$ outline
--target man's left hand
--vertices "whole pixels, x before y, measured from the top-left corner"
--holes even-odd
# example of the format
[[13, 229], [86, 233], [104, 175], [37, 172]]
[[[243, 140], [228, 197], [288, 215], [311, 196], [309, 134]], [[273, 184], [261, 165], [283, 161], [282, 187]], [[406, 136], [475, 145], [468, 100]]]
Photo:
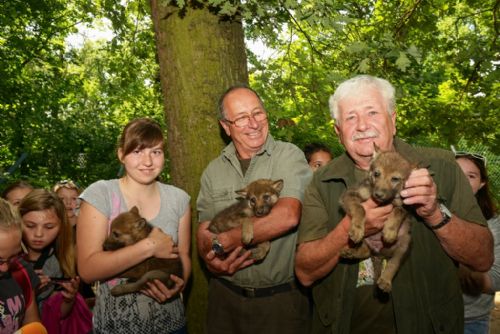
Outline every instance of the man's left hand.
[[437, 191], [437, 187], [427, 168], [421, 168], [412, 171], [405, 184], [405, 188], [401, 193], [405, 205], [413, 205], [415, 208], [418, 215], [427, 221], [428, 220], [435, 215], [438, 210]]

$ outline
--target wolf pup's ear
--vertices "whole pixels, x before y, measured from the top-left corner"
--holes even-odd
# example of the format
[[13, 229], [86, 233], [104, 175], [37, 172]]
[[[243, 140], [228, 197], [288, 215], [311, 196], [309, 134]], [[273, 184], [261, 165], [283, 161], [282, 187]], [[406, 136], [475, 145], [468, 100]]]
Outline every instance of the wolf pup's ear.
[[279, 193], [283, 189], [284, 181], [281, 179], [274, 181], [272, 185], [273, 188]]
[[130, 212], [135, 214], [139, 214], [139, 211], [137, 207], [135, 206], [131, 208], [130, 211]]
[[145, 226], [146, 224], [147, 226], [147, 222], [146, 219], [142, 218], [141, 218], [135, 221], [135, 228], [138, 230], [142, 230]]
[[247, 195], [247, 188], [242, 188], [244, 189], [237, 190], [234, 192], [242, 197], [246, 197]]

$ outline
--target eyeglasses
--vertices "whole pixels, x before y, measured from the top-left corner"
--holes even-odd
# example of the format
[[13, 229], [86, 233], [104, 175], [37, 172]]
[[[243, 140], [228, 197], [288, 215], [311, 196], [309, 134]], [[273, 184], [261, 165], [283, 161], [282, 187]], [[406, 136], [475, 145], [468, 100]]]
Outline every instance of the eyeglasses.
[[20, 259], [24, 255], [21, 253], [19, 253], [7, 259], [0, 259], [0, 265], [9, 264], [9, 265], [15, 261]]
[[261, 111], [256, 111], [258, 112], [251, 113], [250, 115], [246, 115], [239, 117], [232, 121], [227, 119], [223, 120], [237, 127], [242, 128], [248, 126], [249, 122], [250, 122], [250, 118], [253, 118], [256, 122], [260, 122], [265, 120], [267, 119], [267, 115], [265, 112]]
[[455, 157], [473, 158], [478, 160], [482, 162], [485, 167], [486, 167], [487, 163], [487, 158], [483, 155], [477, 153], [462, 151], [456, 151], [454, 147], [455, 146], [451, 146], [452, 152], [454, 153]]

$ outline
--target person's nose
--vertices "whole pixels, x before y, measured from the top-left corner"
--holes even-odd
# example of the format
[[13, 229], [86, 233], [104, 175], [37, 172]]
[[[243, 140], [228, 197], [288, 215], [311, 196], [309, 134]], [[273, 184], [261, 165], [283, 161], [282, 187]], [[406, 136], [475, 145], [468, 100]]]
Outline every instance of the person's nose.
[[365, 116], [361, 116], [357, 118], [356, 129], [359, 131], [365, 131], [369, 126], [369, 125]]
[[249, 115], [248, 127], [251, 128], [255, 129], [256, 128], [259, 126], [259, 122], [257, 121], [256, 120], [253, 115]]
[[43, 227], [41, 226], [37, 226], [34, 231], [36, 237], [42, 237], [43, 235]]
[[147, 166], [151, 166], [153, 160], [151, 156], [152, 153], [150, 152], [145, 152], [145, 153], [142, 157], [142, 161], [143, 165]]

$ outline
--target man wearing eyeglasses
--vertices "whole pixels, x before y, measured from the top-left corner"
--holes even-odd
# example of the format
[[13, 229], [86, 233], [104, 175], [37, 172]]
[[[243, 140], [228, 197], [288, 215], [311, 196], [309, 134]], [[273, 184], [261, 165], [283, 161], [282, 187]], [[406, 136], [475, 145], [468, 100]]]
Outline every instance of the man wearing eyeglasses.
[[[200, 222], [197, 235], [198, 251], [212, 275], [209, 284], [207, 332], [220, 334], [247, 333], [308, 333], [309, 301], [295, 281], [293, 267], [296, 242], [296, 228], [299, 222], [304, 188], [310, 180], [311, 172], [302, 151], [292, 144], [274, 140], [270, 134], [266, 111], [257, 93], [246, 86], [235, 86], [227, 90], [222, 96], [219, 103], [219, 122], [232, 141], [223, 151], [221, 155], [210, 163], [203, 173], [197, 204]], [[215, 235], [206, 229], [215, 214], [235, 202], [237, 195], [235, 191], [260, 178], [285, 180], [278, 202], [267, 216], [254, 219], [254, 244], [271, 241], [270, 251], [262, 262], [256, 263], [249, 258], [250, 251], [242, 252], [241, 228]]]

